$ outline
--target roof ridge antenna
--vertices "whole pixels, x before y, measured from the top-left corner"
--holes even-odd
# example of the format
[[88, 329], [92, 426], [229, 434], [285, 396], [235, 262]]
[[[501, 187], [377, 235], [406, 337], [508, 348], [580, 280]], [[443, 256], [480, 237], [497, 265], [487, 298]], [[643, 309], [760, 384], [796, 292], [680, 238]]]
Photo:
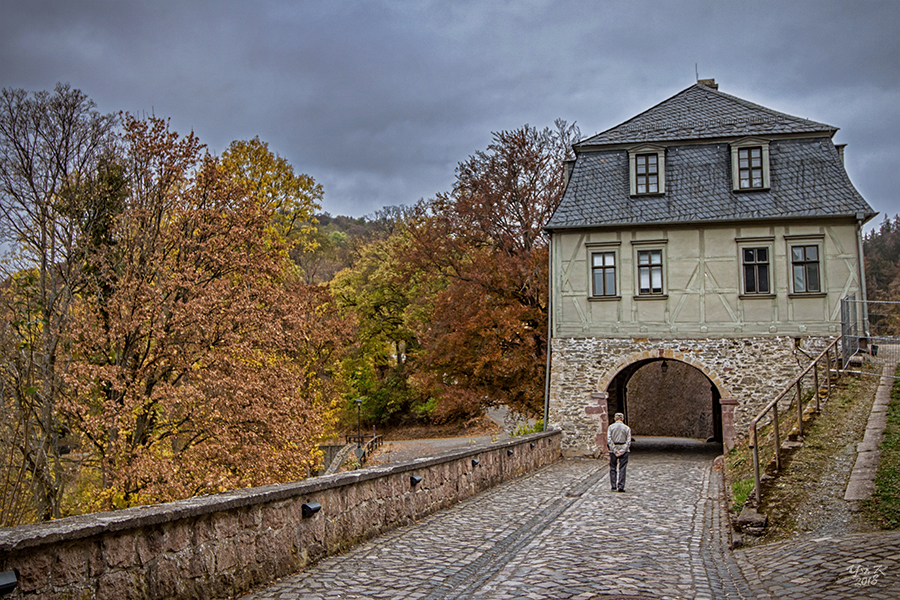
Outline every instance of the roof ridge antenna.
[[695, 82], [699, 82], [699, 76], [698, 67], [698, 63], [695, 62]]

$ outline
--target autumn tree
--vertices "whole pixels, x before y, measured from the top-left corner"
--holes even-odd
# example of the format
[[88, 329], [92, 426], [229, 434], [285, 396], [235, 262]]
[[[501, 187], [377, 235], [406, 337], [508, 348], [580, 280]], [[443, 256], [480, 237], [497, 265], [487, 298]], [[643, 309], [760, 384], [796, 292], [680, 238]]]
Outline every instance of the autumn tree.
[[438, 418], [454, 418], [500, 402], [523, 414], [537, 415], [541, 406], [546, 352], [548, 299], [547, 238], [542, 229], [561, 199], [564, 188], [562, 164], [571, 141], [577, 140], [577, 129], [558, 121], [556, 131], [529, 127], [494, 134], [493, 143], [458, 166], [453, 190], [419, 206], [416, 226], [410, 229], [411, 243], [403, 258], [408, 277], [431, 277], [434, 293], [415, 296], [416, 337], [423, 350], [419, 357], [419, 383], [421, 390], [441, 396]]
[[311, 235], [315, 230], [315, 220], [313, 216], [323, 196], [323, 188], [308, 175], [295, 173], [290, 163], [270, 150], [267, 143], [260, 140], [258, 136], [250, 140], [232, 142], [221, 156], [221, 164], [236, 182], [245, 187], [250, 195], [266, 210], [271, 211], [275, 231], [282, 240], [291, 240], [290, 246], [301, 252], [308, 252], [315, 249], [315, 241]]
[[325, 290], [298, 282], [290, 274], [283, 245], [268, 235], [275, 205], [263, 203], [208, 155], [194, 136], [180, 138], [159, 119], [139, 120], [128, 117], [125, 124], [123, 166], [129, 186], [125, 206], [115, 223], [114, 240], [88, 262], [92, 278], [75, 306], [71, 334], [72, 362], [64, 379], [69, 392], [63, 409], [72, 427], [89, 445], [102, 492], [93, 508], [110, 508], [299, 478], [308, 474], [318, 460], [317, 443], [324, 433], [336, 393], [332, 371], [349, 334]]
[[[6, 89], [0, 91], [0, 231], [8, 252], [3, 270], [2, 319], [0, 369], [0, 401], [3, 415], [2, 456], [0, 486], [4, 499], [15, 499], [17, 510], [5, 502], [0, 508], [0, 525], [13, 524], [22, 518], [25, 504], [41, 519], [58, 518], [65, 481], [60, 449], [67, 425], [60, 421], [58, 408], [63, 394], [62, 375], [67, 366], [64, 342], [71, 316], [71, 306], [83, 276], [83, 263], [91, 252], [82, 231], [99, 231], [106, 216], [86, 210], [74, 216], [70, 209], [74, 197], [80, 196], [98, 180], [101, 163], [111, 155], [115, 117], [99, 114], [84, 93], [59, 84], [53, 93]], [[30, 487], [31, 502], [23, 503], [22, 486]]]

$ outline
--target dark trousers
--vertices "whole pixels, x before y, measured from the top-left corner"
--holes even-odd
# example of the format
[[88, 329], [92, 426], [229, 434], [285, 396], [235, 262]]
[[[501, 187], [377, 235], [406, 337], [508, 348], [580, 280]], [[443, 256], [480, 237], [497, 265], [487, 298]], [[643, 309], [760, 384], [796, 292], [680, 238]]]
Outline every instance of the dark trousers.
[[610, 466], [610, 483], [612, 489], [624, 490], [626, 479], [626, 469], [630, 452], [627, 452], [618, 458], [614, 452], [609, 452]]

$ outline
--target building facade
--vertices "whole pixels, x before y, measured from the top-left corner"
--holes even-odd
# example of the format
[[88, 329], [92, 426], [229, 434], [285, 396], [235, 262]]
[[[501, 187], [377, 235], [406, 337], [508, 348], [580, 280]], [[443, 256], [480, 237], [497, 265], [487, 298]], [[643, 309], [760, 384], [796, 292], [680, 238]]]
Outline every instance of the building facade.
[[548, 423], [565, 431], [563, 446], [568, 453], [596, 453], [604, 447], [609, 412], [624, 411], [636, 434], [710, 438], [730, 444], [758, 411], [809, 362], [809, 354], [840, 333], [840, 298], [864, 291], [861, 227], [876, 214], [854, 188], [843, 166], [843, 148], [832, 143], [836, 127], [780, 113], [719, 91], [714, 80], [701, 81], [626, 122], [574, 145], [576, 159], [567, 165], [568, 181], [564, 198], [545, 228], [551, 237], [551, 350], [548, 399]]

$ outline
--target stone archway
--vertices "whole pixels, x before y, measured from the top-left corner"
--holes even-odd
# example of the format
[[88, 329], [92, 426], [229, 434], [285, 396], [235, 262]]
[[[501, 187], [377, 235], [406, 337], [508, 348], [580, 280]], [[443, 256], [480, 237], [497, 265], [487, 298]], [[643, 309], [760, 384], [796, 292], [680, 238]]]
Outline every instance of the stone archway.
[[629, 425], [636, 436], [677, 437], [722, 441], [720, 400], [721, 395], [716, 387], [704, 373], [695, 367], [677, 360], [656, 358], [639, 361], [620, 371], [608, 385], [608, 413], [623, 412]]
[[601, 407], [602, 421], [597, 437], [598, 446], [605, 443], [605, 434], [611, 414], [622, 411], [636, 435], [676, 437], [690, 437], [721, 442], [728, 448], [732, 447], [734, 438], [733, 413], [736, 403], [718, 375], [688, 354], [670, 350], [659, 350], [636, 353], [623, 357], [601, 378], [598, 388], [605, 391], [593, 395]]

